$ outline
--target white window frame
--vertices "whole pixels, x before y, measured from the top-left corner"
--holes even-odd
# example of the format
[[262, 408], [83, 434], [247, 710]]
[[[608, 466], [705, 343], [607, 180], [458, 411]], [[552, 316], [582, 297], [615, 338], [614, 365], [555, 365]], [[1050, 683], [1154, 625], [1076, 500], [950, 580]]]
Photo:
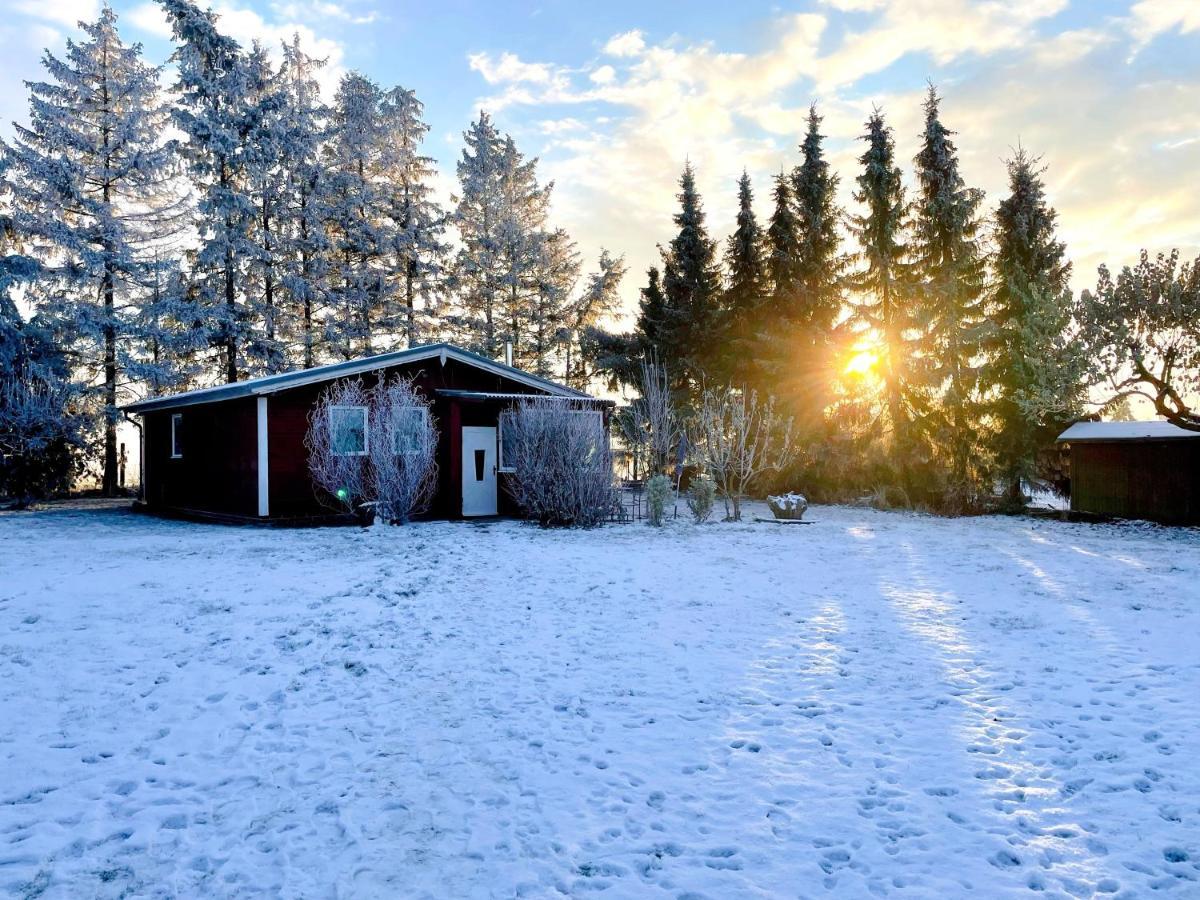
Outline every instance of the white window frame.
[[[517, 471], [515, 465], [506, 465], [504, 458], [504, 449], [503, 432], [506, 418], [514, 411], [510, 408], [502, 410], [498, 421], [497, 436], [498, 447], [497, 454], [498, 465], [496, 470], [501, 473], [513, 473]], [[599, 423], [601, 433], [605, 435], [605, 442], [609, 441], [607, 431], [604, 427], [603, 412], [598, 409], [583, 408], [568, 410], [573, 414], [595, 416]]]
[[[331, 452], [335, 456], [369, 456], [369, 440], [370, 436], [369, 419], [369, 410], [367, 406], [361, 405], [331, 405], [328, 412], [329, 418], [328, 424], [330, 433]], [[358, 411], [362, 413], [363, 433], [363, 447], [362, 451], [339, 452], [334, 445], [335, 439], [334, 413], [345, 411]]]
[[183, 453], [181, 441], [180, 426], [182, 419], [182, 413], [172, 413], [171, 418], [171, 459], [179, 459], [183, 458]]
[[[420, 447], [414, 447], [402, 451], [398, 445], [398, 439], [401, 434], [400, 428], [393, 428], [392, 439], [392, 450], [394, 455], [414, 456], [420, 454]], [[418, 414], [420, 418], [420, 428], [423, 429], [428, 426], [429, 420], [429, 410], [424, 406], [414, 405], [399, 408], [403, 413], [414, 412]]]

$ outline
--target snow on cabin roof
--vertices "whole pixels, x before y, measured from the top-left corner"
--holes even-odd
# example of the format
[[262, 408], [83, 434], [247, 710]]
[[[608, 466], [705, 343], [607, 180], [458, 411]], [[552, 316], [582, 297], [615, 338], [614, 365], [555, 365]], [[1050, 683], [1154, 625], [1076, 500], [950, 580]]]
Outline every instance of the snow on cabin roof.
[[436, 343], [388, 353], [286, 373], [261, 377], [219, 386], [194, 390], [165, 397], [153, 398], [127, 405], [124, 410], [138, 414], [159, 410], [220, 401], [242, 397], [265, 395], [300, 386], [369, 372], [398, 365], [430, 359], [439, 359], [443, 365], [447, 359], [452, 359], [527, 386], [550, 395], [580, 400], [593, 399], [587, 394], [487, 358], [447, 343]]
[[1058, 437], [1057, 442], [1074, 443], [1120, 441], [1150, 441], [1195, 438], [1200, 439], [1200, 432], [1189, 431], [1165, 421], [1130, 421], [1126, 422], [1078, 422], [1071, 426]]
[[529, 393], [511, 392], [495, 392], [440, 388], [435, 391], [439, 396], [473, 400], [506, 400], [539, 399], [560, 400], [572, 402], [591, 403], [598, 405], [616, 406], [614, 401], [587, 396], [550, 395]]

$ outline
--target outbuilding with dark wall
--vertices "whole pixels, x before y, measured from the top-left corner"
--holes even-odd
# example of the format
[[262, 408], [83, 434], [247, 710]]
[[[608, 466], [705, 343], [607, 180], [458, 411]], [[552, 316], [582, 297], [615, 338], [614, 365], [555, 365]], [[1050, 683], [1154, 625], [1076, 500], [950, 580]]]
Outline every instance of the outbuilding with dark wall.
[[1180, 525], [1200, 525], [1200, 433], [1179, 428], [1165, 421], [1145, 422], [1082, 422], [1074, 424], [1059, 436], [1058, 443], [1068, 446], [1070, 462], [1071, 509], [1078, 512]]
[[501, 441], [502, 411], [530, 398], [555, 398], [606, 418], [612, 404], [560, 384], [443, 343], [147, 400], [126, 407], [143, 419], [143, 502], [149, 511], [231, 520], [306, 521], [331, 513], [310, 476], [306, 440], [313, 408], [324, 390], [338, 379], [359, 378], [369, 389], [382, 377], [397, 374], [413, 378], [415, 387], [430, 400], [438, 431], [438, 486], [430, 515], [451, 518], [517, 513], [505, 491]]

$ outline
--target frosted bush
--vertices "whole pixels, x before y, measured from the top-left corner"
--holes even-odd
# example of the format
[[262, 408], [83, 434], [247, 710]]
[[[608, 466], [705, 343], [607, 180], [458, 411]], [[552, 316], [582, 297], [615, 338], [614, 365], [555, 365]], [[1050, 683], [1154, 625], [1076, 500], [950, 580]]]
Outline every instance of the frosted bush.
[[514, 468], [506, 483], [506, 489], [525, 513], [543, 525], [591, 527], [602, 523], [611, 513], [615, 500], [612, 478], [612, 464], [607, 432], [600, 411], [584, 405], [552, 399], [525, 401], [503, 415], [504, 460]]
[[647, 513], [649, 524], [657, 527], [663, 525], [666, 505], [671, 500], [673, 491], [670, 479], [666, 475], [654, 475], [647, 483], [646, 490]]
[[687, 504], [697, 524], [707, 521], [711, 515], [716, 495], [716, 487], [712, 480], [705, 477], [697, 477], [691, 482], [688, 492]]

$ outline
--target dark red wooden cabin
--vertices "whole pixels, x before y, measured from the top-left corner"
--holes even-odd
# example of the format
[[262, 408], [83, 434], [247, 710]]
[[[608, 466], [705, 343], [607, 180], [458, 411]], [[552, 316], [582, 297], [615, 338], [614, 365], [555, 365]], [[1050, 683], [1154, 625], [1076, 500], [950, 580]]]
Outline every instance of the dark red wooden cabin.
[[1143, 422], [1082, 422], [1074, 424], [1057, 439], [1070, 449], [1071, 510], [1085, 513], [1179, 525], [1200, 525], [1200, 433], [1186, 430], [1162, 421]]
[[145, 400], [126, 408], [143, 418], [142, 501], [149, 511], [204, 518], [250, 521], [311, 521], [330, 516], [334, 504], [311, 480], [305, 443], [311, 412], [322, 391], [337, 379], [360, 378], [368, 389], [382, 376], [396, 374], [414, 377], [415, 386], [432, 401], [432, 413], [439, 432], [438, 487], [429, 516], [443, 518], [518, 514], [503, 485], [507, 476], [500, 464], [500, 412], [527, 398], [555, 397], [591, 408], [607, 418], [611, 403], [443, 342], [341, 363]]

